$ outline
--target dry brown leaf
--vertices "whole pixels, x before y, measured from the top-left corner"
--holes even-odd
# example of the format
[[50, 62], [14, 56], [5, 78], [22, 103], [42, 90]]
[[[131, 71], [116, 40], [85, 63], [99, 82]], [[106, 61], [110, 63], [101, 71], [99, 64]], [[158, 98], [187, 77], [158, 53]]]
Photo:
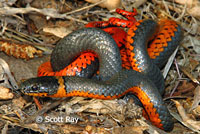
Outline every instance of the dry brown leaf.
[[192, 110], [196, 108], [197, 108], [198, 104], [199, 106], [200, 100], [200, 86], [197, 86], [194, 92], [194, 99], [191, 109]]
[[175, 0], [175, 2], [183, 5], [185, 4], [190, 7], [197, 2], [199, 1], [197, 0]]
[[136, 126], [132, 127], [126, 127], [125, 132], [125, 133], [129, 133], [130, 134], [131, 131], [133, 134], [143, 134], [144, 132], [144, 130], [148, 129], [148, 126]]
[[146, 129], [147, 131], [148, 127], [149, 126], [145, 126], [141, 125], [142, 126], [133, 126], [119, 127], [114, 127], [113, 132], [115, 134], [143, 134]]
[[[109, 9], [107, 10], [112, 10], [117, 8], [121, 5], [121, 1], [119, 0], [106, 0], [106, 1], [98, 5], [101, 7]], [[100, 0], [84, 0], [91, 3], [96, 3], [102, 1]]]
[[57, 36], [58, 37], [62, 38], [72, 32], [71, 30], [68, 29], [70, 28], [60, 27], [53, 28], [49, 27], [44, 27], [43, 30], [45, 32], [53, 34]]
[[0, 100], [4, 100], [11, 99], [14, 97], [13, 93], [11, 93], [9, 89], [2, 86], [0, 86]]
[[[23, 127], [29, 129], [33, 130], [37, 132], [44, 133], [44, 131], [47, 131], [47, 129], [45, 125], [43, 124], [38, 125], [37, 123], [33, 123], [29, 124], [24, 124]], [[17, 123], [16, 125], [18, 125]], [[20, 124], [19, 126], [21, 126]]]
[[196, 106], [198, 107], [194, 107], [196, 108], [191, 111], [193, 118], [197, 118], [197, 120], [200, 116], [200, 105]]
[[[84, 127], [82, 126], [76, 125], [66, 124], [62, 126], [63, 133], [66, 134], [72, 133], [75, 132], [79, 132], [83, 131]], [[80, 133], [83, 134], [83, 133], [84, 132]], [[86, 134], [88, 134], [87, 132]]]
[[182, 119], [182, 123], [186, 126], [194, 131], [199, 132], [200, 128], [200, 121], [196, 121], [191, 119], [186, 113], [184, 108], [183, 107], [178, 101], [174, 100], [173, 100], [176, 105], [178, 111]]
[[1, 58], [0, 59], [0, 75], [1, 73], [0, 77], [0, 81], [4, 81], [5, 82], [1, 82], [0, 85], [4, 86], [8, 88], [15, 89], [15, 90], [19, 88], [18, 87], [17, 83], [15, 79], [10, 71], [9, 65], [8, 65], [6, 61]]
[[200, 117], [200, 105], [198, 105], [193, 111], [193, 112], [196, 117]]
[[137, 9], [139, 7], [147, 2], [147, 0], [121, 0], [121, 4], [123, 8], [124, 7], [126, 11], [132, 11], [133, 9], [133, 7]]
[[[112, 113], [113, 111], [117, 112], [115, 111], [121, 111], [123, 107], [119, 104], [118, 105], [117, 101], [111, 100], [103, 100], [105, 101], [93, 99], [89, 101], [80, 101], [76, 99], [71, 101], [73, 102], [71, 104], [71, 102], [66, 105], [65, 104], [65, 109], [67, 109], [67, 112], [71, 113], [78, 112], [79, 112], [79, 113], [84, 111], [94, 113], [100, 113], [105, 114]], [[74, 109], [71, 109], [72, 105], [77, 104], [75, 103], [80, 103], [82, 106], [78, 108]], [[84, 97], [76, 97], [74, 98], [78, 98], [82, 99]]]
[[12, 101], [14, 107], [19, 108], [23, 108], [26, 103], [26, 101], [21, 97], [14, 99]]
[[186, 75], [188, 76], [186, 77], [188, 77], [195, 83], [199, 84], [199, 82], [194, 76], [191, 72], [190, 70], [189, 72], [190, 68], [186, 67], [184, 67], [180, 66], [181, 71]]
[[20, 58], [28, 60], [35, 57], [37, 54], [37, 56], [41, 56], [42, 55], [42, 51], [40, 50], [38, 50], [32, 46], [28, 45], [22, 45], [14, 43], [7, 42], [3, 41], [0, 41], [0, 51], [2, 51], [6, 53], [8, 55], [15, 56], [13, 57]]
[[200, 1], [198, 0], [176, 0], [174, 1], [180, 4], [188, 6], [187, 7], [187, 12], [193, 16], [196, 17], [200, 17], [199, 11], [200, 9]]
[[183, 83], [177, 87], [177, 90], [176, 95], [180, 95], [188, 93], [187, 94], [189, 93], [187, 92], [191, 92], [192, 93], [195, 88], [195, 84], [194, 86], [193, 82], [189, 82], [186, 80], [184, 80], [180, 83]]
[[188, 9], [188, 13], [195, 17], [196, 17], [200, 18], [200, 12], [199, 14], [200, 8], [200, 2], [199, 5], [191, 8], [192, 9]]
[[87, 134], [85, 133], [90, 134], [109, 134], [109, 133], [105, 128], [90, 126], [89, 125], [85, 127], [85, 129], [82, 134]]
[[64, 3], [65, 1], [60, 2], [62, 1], [52, 0], [33, 0], [30, 4], [30, 6], [40, 9], [45, 8], [50, 8], [58, 10], [58, 11], [64, 13], [62, 12], [67, 12], [71, 10], [72, 8], [73, 10], [72, 3], [74, 2], [66, 1], [66, 3]]
[[189, 58], [190, 66], [192, 71], [199, 65], [199, 61], [196, 60], [192, 58]]

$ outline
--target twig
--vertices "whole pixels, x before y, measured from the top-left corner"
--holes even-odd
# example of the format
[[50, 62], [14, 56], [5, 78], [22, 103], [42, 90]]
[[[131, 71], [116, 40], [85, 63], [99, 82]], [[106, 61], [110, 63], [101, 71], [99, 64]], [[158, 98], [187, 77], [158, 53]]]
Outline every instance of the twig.
[[[170, 94], [170, 97], [172, 97], [172, 96], [176, 90], [181, 81], [182, 80], [178, 80], [175, 84], [175, 85], [173, 89]], [[181, 76], [182, 78], [182, 75]]]
[[176, 83], [175, 86], [170, 94], [170, 98], [172, 96], [180, 83], [180, 80], [182, 78], [182, 74], [180, 74], [179, 68], [177, 63], [175, 59], [175, 64], [176, 68], [179, 78], [179, 79]]
[[182, 96], [171, 96], [163, 98], [164, 102], [165, 101], [172, 99], [184, 99], [188, 98], [188, 96], [184, 96], [180, 95]]
[[182, 12], [180, 16], [176, 19], [175, 20], [175, 21], [179, 21], [182, 17], [183, 19], [184, 14], [185, 16], [187, 6], [185, 5], [187, 4], [185, 4]]
[[78, 19], [74, 18], [70, 16], [66, 16], [66, 14], [60, 14], [54, 9], [46, 9], [48, 8], [39, 9], [31, 7], [21, 8], [16, 8], [6, 7], [2, 7], [4, 8], [0, 8], [0, 14], [3, 15], [11, 15], [20, 14], [18, 13], [24, 14], [32, 12], [35, 12], [40, 13], [46, 16], [53, 18], [59, 18], [72, 20], [86, 24], [87, 22], [88, 24], [88, 22]]
[[163, 3], [168, 14], [171, 16], [170, 13], [169, 9], [166, 2], [163, 0], [162, 0], [162, 4]]

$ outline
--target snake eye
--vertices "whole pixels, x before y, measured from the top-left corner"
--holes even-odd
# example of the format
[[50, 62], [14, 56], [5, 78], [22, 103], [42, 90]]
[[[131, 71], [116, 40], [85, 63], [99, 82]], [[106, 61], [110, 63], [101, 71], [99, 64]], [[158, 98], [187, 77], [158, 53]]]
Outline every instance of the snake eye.
[[37, 85], [33, 85], [32, 88], [33, 91], [37, 91], [38, 89]]

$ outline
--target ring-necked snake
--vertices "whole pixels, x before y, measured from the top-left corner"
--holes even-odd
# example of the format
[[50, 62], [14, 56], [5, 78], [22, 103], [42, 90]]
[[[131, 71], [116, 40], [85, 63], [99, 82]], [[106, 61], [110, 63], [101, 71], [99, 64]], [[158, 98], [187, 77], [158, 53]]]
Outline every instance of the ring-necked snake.
[[[99, 76], [100, 80], [91, 79], [75, 76], [45, 76], [29, 79], [22, 83], [21, 82], [20, 88], [24, 94], [33, 96], [50, 97], [64, 97], [79, 96], [103, 99], [113, 99], [118, 98], [130, 92], [134, 94], [139, 98], [143, 105], [145, 110], [147, 113], [151, 122], [156, 126], [166, 131], [171, 131], [173, 128], [173, 123], [171, 116], [162, 99], [161, 94], [163, 91], [163, 87], [158, 84], [164, 80], [158, 68], [153, 63], [148, 55], [148, 53], [153, 60], [158, 54], [161, 61], [166, 61], [164, 55], [170, 53], [171, 55], [171, 50], [176, 48], [180, 41], [181, 41], [182, 35], [181, 27], [173, 21], [169, 20], [165, 20], [163, 25], [157, 26], [157, 23], [152, 20], [142, 20], [134, 23], [128, 30], [126, 41], [126, 48], [127, 54], [126, 58], [122, 57], [122, 60], [127, 58], [130, 60], [130, 64], [134, 70], [122, 69], [122, 61], [121, 62], [120, 51], [112, 37], [107, 33], [97, 28], [84, 28], [73, 32], [59, 41], [52, 53], [51, 58], [51, 64], [54, 71], [59, 71], [69, 65], [69, 68], [74, 65], [77, 69], [76, 73], [83, 68], [91, 64], [98, 56], [99, 64]], [[79, 62], [74, 61], [74, 57], [84, 54], [90, 52], [95, 53], [95, 59], [90, 54], [90, 61], [85, 54], [82, 58], [84, 61], [80, 63], [80, 69], [79, 66]], [[153, 45], [147, 50], [147, 43], [157, 31], [156, 29], [159, 29], [158, 34], [153, 38], [157, 40], [150, 41]], [[86, 73], [91, 72], [86, 69]], [[93, 74], [85, 77], [91, 77]], [[157, 87], [162, 88], [159, 91]]]

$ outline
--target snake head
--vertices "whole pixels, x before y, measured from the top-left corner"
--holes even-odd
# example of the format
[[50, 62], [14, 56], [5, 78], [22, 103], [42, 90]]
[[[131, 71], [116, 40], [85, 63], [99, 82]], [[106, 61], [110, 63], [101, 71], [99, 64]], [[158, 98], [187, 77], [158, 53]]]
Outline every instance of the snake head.
[[54, 94], [56, 93], [59, 86], [57, 78], [52, 76], [44, 76], [42, 77], [32, 78], [25, 81], [20, 84], [19, 88], [21, 92], [27, 95], [34, 96], [38, 96], [43, 97]]

